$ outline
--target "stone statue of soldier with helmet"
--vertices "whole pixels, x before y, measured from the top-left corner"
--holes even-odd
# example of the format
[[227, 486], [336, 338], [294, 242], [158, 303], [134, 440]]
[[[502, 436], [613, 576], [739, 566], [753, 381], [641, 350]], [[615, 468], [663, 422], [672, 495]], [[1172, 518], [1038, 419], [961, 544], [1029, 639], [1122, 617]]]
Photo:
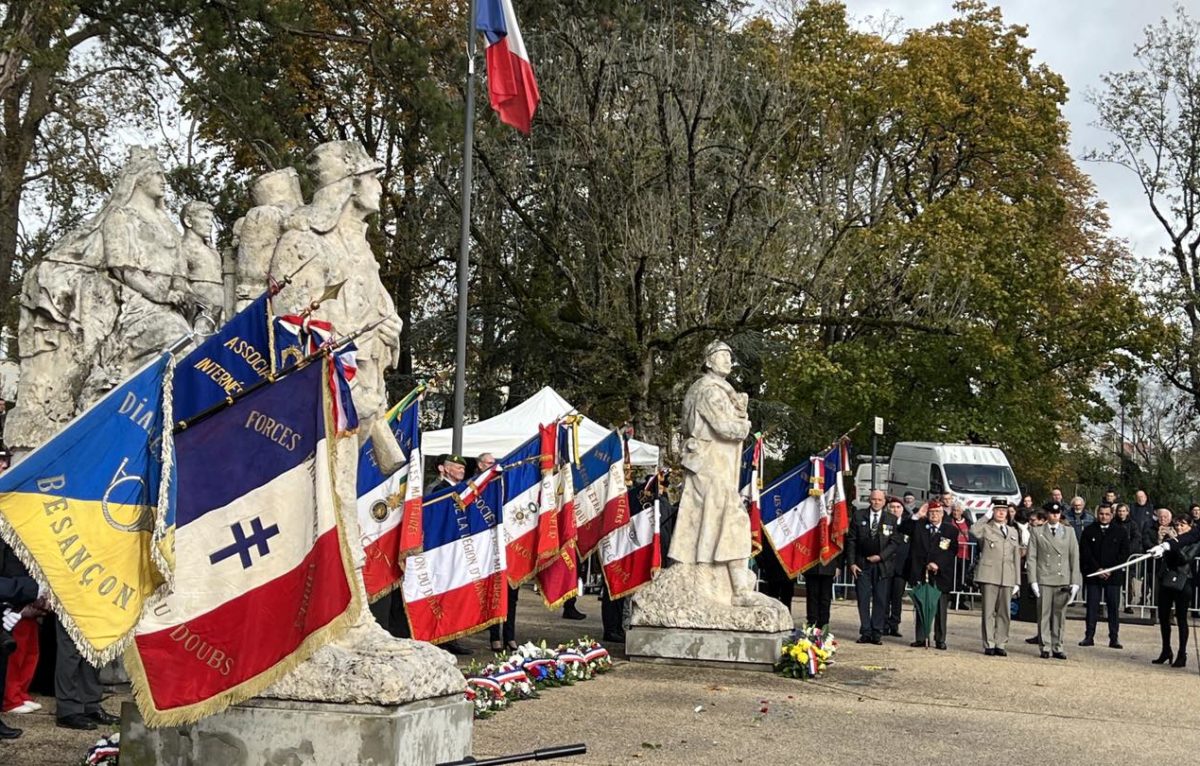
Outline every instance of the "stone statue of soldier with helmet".
[[701, 376], [691, 385], [684, 398], [681, 428], [683, 443], [681, 458], [684, 480], [669, 557], [674, 563], [635, 596], [626, 651], [632, 659], [646, 658], [677, 661], [727, 661], [769, 667], [777, 658], [783, 639], [795, 627], [790, 613], [780, 602], [755, 591], [755, 577], [749, 566], [751, 547], [749, 517], [738, 491], [742, 443], [750, 431], [747, 394], [737, 392], [727, 379], [733, 368], [732, 350], [725, 342], [715, 341], [706, 346]]

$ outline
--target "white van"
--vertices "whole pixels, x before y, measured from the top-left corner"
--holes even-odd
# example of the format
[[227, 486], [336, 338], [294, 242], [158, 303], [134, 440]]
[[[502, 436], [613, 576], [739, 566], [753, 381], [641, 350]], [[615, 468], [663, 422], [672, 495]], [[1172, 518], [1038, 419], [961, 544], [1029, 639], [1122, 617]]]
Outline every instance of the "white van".
[[[855, 484], [856, 496], [853, 504], [856, 509], [866, 508], [869, 504], [868, 500], [871, 487], [871, 478], [872, 464], [869, 458], [857, 466], [854, 480]], [[876, 485], [880, 488], [888, 487], [889, 471], [889, 465], [881, 458], [875, 464], [875, 477]]]
[[939, 495], [948, 488], [965, 506], [973, 520], [990, 507], [992, 497], [1005, 497], [1013, 506], [1020, 503], [1020, 490], [1014, 473], [1003, 451], [996, 447], [984, 445], [920, 442], [901, 442], [894, 445], [889, 464], [888, 490], [891, 495], [899, 496], [908, 491], [912, 491], [920, 502]]

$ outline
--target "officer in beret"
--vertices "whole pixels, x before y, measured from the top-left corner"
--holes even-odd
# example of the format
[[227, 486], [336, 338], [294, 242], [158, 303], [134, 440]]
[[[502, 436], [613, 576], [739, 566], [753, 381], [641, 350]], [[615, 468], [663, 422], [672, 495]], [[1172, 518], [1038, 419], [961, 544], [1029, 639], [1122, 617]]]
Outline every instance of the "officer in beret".
[[466, 461], [462, 456], [451, 454], [443, 454], [438, 457], [437, 466], [439, 477], [433, 484], [426, 487], [423, 494], [427, 496], [439, 491], [448, 489], [463, 481], [466, 469]]
[[[939, 501], [933, 500], [918, 509], [912, 516], [898, 524], [897, 534], [909, 536], [909, 552], [907, 558], [907, 581], [914, 586], [925, 581], [936, 586], [942, 592], [932, 619], [936, 649], [946, 650], [947, 614], [947, 593], [953, 589], [954, 563], [958, 541], [958, 530], [946, 520], [944, 508]], [[924, 632], [926, 619], [919, 613], [921, 608], [917, 603], [914, 621], [916, 625], [915, 639], [911, 645], [915, 647], [927, 645], [928, 636]]]

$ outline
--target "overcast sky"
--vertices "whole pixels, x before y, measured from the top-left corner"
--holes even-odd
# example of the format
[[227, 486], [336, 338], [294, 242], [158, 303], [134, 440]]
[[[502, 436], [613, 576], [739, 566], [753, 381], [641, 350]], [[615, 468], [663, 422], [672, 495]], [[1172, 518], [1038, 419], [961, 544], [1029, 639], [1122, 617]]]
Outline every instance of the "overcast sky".
[[[1145, 27], [1165, 17], [1174, 19], [1174, 0], [992, 0], [1002, 8], [1006, 23], [1027, 25], [1027, 44], [1037, 51], [1036, 57], [1062, 76], [1071, 91], [1064, 112], [1072, 128], [1072, 153], [1094, 180], [1100, 197], [1108, 203], [1114, 234], [1128, 240], [1137, 254], [1144, 256], [1156, 254], [1165, 241], [1165, 235], [1149, 214], [1132, 173], [1113, 166], [1080, 161], [1084, 149], [1104, 146], [1107, 134], [1092, 126], [1097, 114], [1086, 98], [1087, 91], [1100, 88], [1100, 78], [1105, 72], [1135, 69], [1134, 48], [1142, 39]], [[903, 19], [902, 28], [922, 28], [953, 17], [953, 0], [844, 0], [851, 16], [857, 19], [882, 18], [886, 13]], [[1193, 17], [1200, 15], [1200, 0], [1180, 0]]]

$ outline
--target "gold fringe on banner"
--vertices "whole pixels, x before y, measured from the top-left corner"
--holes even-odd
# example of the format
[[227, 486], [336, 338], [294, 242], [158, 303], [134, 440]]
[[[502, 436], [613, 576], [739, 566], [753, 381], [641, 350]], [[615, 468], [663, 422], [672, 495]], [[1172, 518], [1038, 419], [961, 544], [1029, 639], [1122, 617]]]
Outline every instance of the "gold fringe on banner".
[[[321, 375], [322, 402], [324, 409], [325, 431], [337, 534], [344, 572], [350, 589], [350, 600], [345, 611], [325, 625], [307, 636], [293, 652], [256, 676], [207, 699], [189, 705], [163, 710], [156, 708], [145, 670], [134, 642], [125, 653], [125, 662], [139, 711], [148, 726], [154, 728], [187, 724], [215, 714], [254, 696], [290, 672], [321, 648], [345, 635], [357, 620], [362, 608], [361, 583], [355, 583], [356, 573], [342, 517], [343, 508], [337, 488], [337, 463], [328, 387], [327, 368]], [[332, 364], [332, 360], [324, 359], [323, 364]]]

